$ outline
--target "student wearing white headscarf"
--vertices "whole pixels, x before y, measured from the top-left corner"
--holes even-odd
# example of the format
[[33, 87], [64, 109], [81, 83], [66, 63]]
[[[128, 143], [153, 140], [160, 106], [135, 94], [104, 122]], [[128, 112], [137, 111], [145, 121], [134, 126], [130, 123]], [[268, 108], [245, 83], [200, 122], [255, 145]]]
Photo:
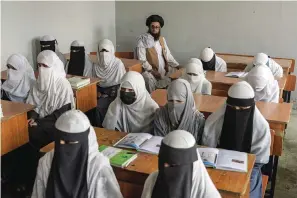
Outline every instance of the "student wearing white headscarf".
[[20, 102], [24, 103], [26, 100], [28, 96], [28, 94], [36, 79], [35, 78], [34, 72], [32, 67], [24, 56], [20, 54], [13, 54], [8, 58], [7, 63], [7, 79], [3, 84], [1, 88], [3, 91], [2, 99], [9, 100], [15, 102]]
[[193, 93], [197, 93], [205, 95], [211, 95], [212, 85], [205, 77], [205, 76], [202, 63], [199, 59], [195, 58], [192, 58], [185, 67], [185, 70], [181, 78], [185, 79], [186, 80], [190, 83], [191, 89]]
[[258, 109], [255, 104], [254, 97], [255, 95], [252, 87], [246, 81], [241, 81], [231, 86], [228, 92], [228, 97], [226, 103], [222, 107], [207, 118], [202, 139], [202, 145], [217, 148], [215, 147], [232, 150], [254, 154], [256, 155], [256, 163], [254, 166], [251, 177], [250, 192], [250, 198], [258, 198], [262, 196], [262, 180], [261, 167], [269, 161], [270, 152], [271, 136], [268, 122], [265, 119]]
[[109, 39], [105, 39], [100, 41], [97, 52], [98, 64], [95, 64], [93, 73], [94, 77], [98, 77], [102, 80], [98, 86], [98, 90], [101, 94], [98, 100], [98, 105], [96, 109], [95, 126], [102, 127], [102, 123], [104, 119], [109, 106], [111, 102], [115, 100], [122, 78], [126, 72], [125, 67], [123, 63], [119, 58], [115, 57], [115, 51], [113, 43]]
[[46, 35], [42, 37], [41, 38], [40, 40], [41, 52], [45, 50], [50, 50], [56, 53], [58, 57], [59, 57], [63, 64], [63, 69], [65, 65], [66, 65], [67, 61], [65, 57], [59, 50], [57, 41], [54, 37], [49, 35]]
[[200, 58], [203, 65], [203, 69], [206, 70], [211, 70], [219, 72], [227, 72], [227, 65], [225, 61], [221, 58], [217, 56], [216, 55], [213, 50], [209, 46], [201, 51]]
[[73, 75], [80, 76], [92, 77], [93, 64], [89, 57], [85, 51], [84, 43], [81, 41], [76, 40], [71, 43], [70, 52], [70, 59], [66, 66], [66, 73], [69, 74]]
[[279, 101], [279, 85], [277, 80], [275, 80], [273, 75], [270, 69], [265, 65], [260, 65], [253, 67], [252, 70], [251, 70], [244, 79], [251, 85], [254, 90], [255, 94], [255, 101], [273, 102], [278, 103]]
[[172, 198], [170, 197], [179, 198], [220, 198], [220, 195], [209, 176], [197, 149], [196, 142], [193, 136], [189, 132], [182, 130], [177, 130], [169, 133], [163, 140], [160, 148], [158, 164], [160, 170], [150, 174], [145, 183], [141, 198]]
[[55, 149], [47, 153], [40, 159], [33, 191], [32, 198], [97, 198], [122, 198], [119, 186], [108, 159], [99, 152], [96, 134], [87, 117], [80, 110], [72, 110], [66, 112], [59, 117], [55, 124]]
[[133, 71], [128, 71], [124, 76], [121, 81], [120, 89], [116, 99], [111, 103], [109, 107], [103, 123], [103, 127], [112, 130], [118, 130], [123, 132], [132, 133], [142, 132], [147, 133], [152, 133], [153, 129], [153, 121], [155, 112], [158, 107], [157, 103], [152, 99], [150, 95], [145, 88], [145, 83], [143, 78], [141, 74]]
[[182, 79], [177, 79], [172, 82], [169, 86], [167, 92], [167, 97], [168, 103], [163, 107], [162, 107], [156, 111], [154, 122], [154, 130], [153, 134], [157, 136], [166, 136], [170, 131], [177, 130], [184, 130], [190, 132], [194, 136], [197, 143], [199, 143], [203, 132], [205, 120], [203, 114], [199, 112], [196, 108], [193, 95], [190, 86], [188, 82]]
[[38, 149], [53, 141], [53, 131], [54, 124], [57, 119], [61, 114], [70, 109], [74, 107], [74, 102], [73, 91], [70, 84], [66, 78], [66, 75], [63, 66], [63, 64], [59, 58], [54, 52], [49, 50], [45, 50], [40, 53], [37, 58], [39, 74], [36, 84], [32, 88], [26, 102], [35, 106], [34, 110], [30, 112], [29, 117], [29, 133], [30, 143]]
[[162, 17], [158, 15], [152, 15], [146, 19], [146, 25], [149, 29], [148, 32], [143, 34], [138, 37], [135, 50], [135, 58], [142, 61], [142, 66], [144, 71], [143, 74], [146, 84], [147, 89], [150, 93], [157, 88], [163, 88], [167, 87], [170, 82], [169, 76], [175, 71], [179, 64], [174, 58], [169, 49], [165, 39], [161, 34], [161, 29], [164, 25], [164, 21]]
[[281, 78], [283, 75], [283, 68], [266, 54], [264, 53], [257, 53], [254, 58], [253, 63], [248, 65], [245, 69], [245, 70], [243, 71], [248, 72], [255, 66], [260, 65], [266, 65], [270, 69], [272, 73], [275, 78]]

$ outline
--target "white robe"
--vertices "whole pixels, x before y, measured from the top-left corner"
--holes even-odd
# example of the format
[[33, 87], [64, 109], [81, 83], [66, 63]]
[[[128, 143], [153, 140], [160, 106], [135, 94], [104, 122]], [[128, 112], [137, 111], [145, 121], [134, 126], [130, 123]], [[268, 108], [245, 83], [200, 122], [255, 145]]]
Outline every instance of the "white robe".
[[20, 102], [24, 103], [26, 100], [28, 96], [29, 92], [31, 88], [35, 82], [35, 77], [34, 72], [32, 67], [24, 56], [20, 54], [12, 54], [7, 61], [7, 64], [9, 64], [15, 68], [17, 70], [9, 69], [7, 71], [7, 79], [3, 84], [1, 88], [3, 89], [10, 100], [16, 102]]
[[273, 75], [270, 69], [265, 65], [260, 65], [252, 68], [252, 70], [243, 78], [253, 87], [255, 94], [255, 101], [273, 102], [278, 103], [279, 101], [279, 85], [277, 80], [275, 80]]
[[30, 91], [29, 95], [27, 99], [27, 103], [34, 105], [35, 107], [34, 111], [42, 118], [52, 113], [56, 110], [59, 109], [65, 105], [70, 103], [73, 109], [75, 107], [73, 91], [69, 82], [66, 78], [66, 75], [62, 63], [55, 53], [49, 50], [45, 50], [38, 55], [38, 63], [42, 63], [48, 66], [48, 68], [40, 67], [39, 70], [39, 74], [38, 78], [36, 82]]
[[[155, 41], [152, 39], [154, 39], [149, 33], [146, 33], [140, 36], [142, 39], [138, 38], [136, 46], [136, 58], [141, 61], [142, 61], [142, 66], [145, 71], [143, 74], [145, 80], [148, 85], [149, 91], [150, 92], [154, 91], [156, 88], [163, 88], [167, 86], [170, 82], [169, 76], [176, 71], [175, 67], [179, 66], [179, 64], [174, 58], [169, 49], [165, 39], [163, 36], [166, 54], [167, 62], [168, 60], [169, 70], [167, 74], [166, 75], [165, 66], [165, 61], [163, 57], [161, 45], [159, 41]], [[158, 81], [155, 78], [149, 71], [152, 70], [152, 66], [149, 63], [146, 58], [146, 48], [152, 48], [154, 46], [158, 55], [159, 67], [159, 71], [158, 71], [161, 75], [162, 79]]]
[[[220, 198], [221, 196], [211, 180], [200, 156], [198, 152], [197, 151], [198, 159], [198, 160], [193, 163], [193, 174], [191, 194], [191, 198]], [[158, 171], [151, 173], [145, 182], [143, 192], [141, 198], [151, 198], [158, 175]]]
[[102, 125], [103, 127], [108, 129], [113, 130], [117, 129], [123, 132], [132, 133], [142, 132], [146, 133], [151, 133], [153, 130], [153, 121], [156, 109], [158, 109], [158, 104], [152, 99], [150, 95], [145, 88], [145, 83], [143, 77], [137, 72], [131, 71], [126, 73], [122, 79], [121, 87], [124, 82], [129, 82], [131, 85], [136, 95], [136, 100], [132, 105], [127, 105], [122, 102], [120, 98], [120, 91], [119, 91], [116, 99], [111, 103], [109, 107]]
[[217, 56], [216, 55], [216, 60], [215, 71], [218, 72], [227, 72], [227, 65], [225, 61], [221, 58]]
[[[109, 162], [109, 159], [101, 154], [98, 150], [99, 146], [97, 142], [97, 138], [93, 127], [91, 127], [89, 137], [89, 148], [88, 165], [87, 172], [88, 194], [88, 198], [121, 198], [123, 197], [120, 191], [119, 185], [112, 169]], [[46, 194], [47, 183], [54, 155], [54, 151], [50, 151], [43, 156], [39, 161], [36, 178], [31, 198], [45, 198]]]
[[[272, 59], [270, 57], [268, 61], [268, 66], [270, 69], [272, 73], [275, 78], [279, 78], [283, 77], [283, 68], [277, 63]], [[247, 72], [248, 72], [255, 66], [252, 63], [250, 64], [246, 67], [244, 71]]]
[[[255, 108], [253, 122], [253, 133], [252, 140], [251, 153], [256, 155], [256, 163], [266, 164], [269, 160], [270, 152], [271, 137], [269, 125], [268, 123], [260, 112], [256, 106]], [[202, 145], [210, 147], [216, 148], [219, 142], [223, 125], [225, 112], [226, 108], [226, 103], [222, 107], [208, 117], [205, 124], [204, 131], [202, 138]]]

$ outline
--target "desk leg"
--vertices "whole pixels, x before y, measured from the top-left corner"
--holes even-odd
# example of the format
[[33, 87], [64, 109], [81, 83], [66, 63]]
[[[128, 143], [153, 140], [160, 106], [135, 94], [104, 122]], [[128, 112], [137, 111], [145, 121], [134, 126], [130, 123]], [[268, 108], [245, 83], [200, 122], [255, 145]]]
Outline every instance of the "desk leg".
[[277, 173], [278, 161], [279, 157], [278, 156], [274, 156], [273, 170], [272, 177], [271, 185], [270, 194], [270, 198], [273, 198], [274, 196], [275, 187], [276, 183], [276, 177]]

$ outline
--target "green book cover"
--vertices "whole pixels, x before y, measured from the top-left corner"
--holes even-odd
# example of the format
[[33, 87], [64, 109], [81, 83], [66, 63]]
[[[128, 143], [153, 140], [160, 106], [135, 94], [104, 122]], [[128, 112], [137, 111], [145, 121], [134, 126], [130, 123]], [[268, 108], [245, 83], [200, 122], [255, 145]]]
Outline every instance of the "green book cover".
[[110, 159], [111, 166], [112, 165], [118, 167], [126, 167], [130, 163], [137, 157], [137, 153], [126, 150], [121, 149], [108, 146], [104, 145], [102, 145], [99, 147], [99, 151], [104, 155]]

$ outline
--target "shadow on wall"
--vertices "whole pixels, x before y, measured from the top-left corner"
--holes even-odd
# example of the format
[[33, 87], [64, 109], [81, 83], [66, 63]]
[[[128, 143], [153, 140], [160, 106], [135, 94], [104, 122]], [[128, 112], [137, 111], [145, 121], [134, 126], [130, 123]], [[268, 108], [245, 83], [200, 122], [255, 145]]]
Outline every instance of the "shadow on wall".
[[40, 52], [41, 51], [40, 46], [40, 38], [38, 37], [34, 38], [33, 37], [32, 44], [32, 55], [33, 65], [32, 65], [34, 70], [37, 70], [37, 56]]

